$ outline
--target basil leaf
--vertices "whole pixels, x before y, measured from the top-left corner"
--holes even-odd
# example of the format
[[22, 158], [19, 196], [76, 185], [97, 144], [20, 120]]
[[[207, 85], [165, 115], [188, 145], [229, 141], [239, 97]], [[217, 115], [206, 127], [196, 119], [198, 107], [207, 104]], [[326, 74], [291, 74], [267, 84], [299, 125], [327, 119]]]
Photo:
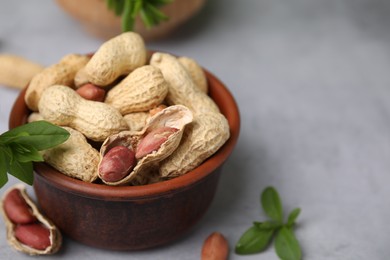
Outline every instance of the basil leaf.
[[238, 254], [248, 254], [257, 253], [262, 251], [266, 249], [269, 244], [274, 233], [273, 229], [264, 230], [260, 229], [255, 226], [253, 226], [247, 230], [241, 237], [237, 243], [235, 248], [235, 252]]
[[[5, 140], [6, 143], [12, 142], [16, 142], [26, 146], [30, 146], [34, 147], [38, 151], [44, 150], [55, 146], [64, 142], [69, 138], [69, 132], [62, 128], [58, 126], [52, 124], [46, 121], [37, 121], [35, 122], [29, 123], [15, 128], [11, 130], [0, 135], [0, 139]], [[24, 134], [28, 132], [28, 135]]]
[[265, 230], [274, 229], [280, 228], [282, 225], [282, 224], [277, 222], [271, 221], [266, 221], [264, 222], [255, 222], [253, 223], [255, 227], [256, 226], [259, 229]]
[[299, 215], [301, 211], [301, 209], [300, 208], [296, 208], [292, 211], [291, 211], [288, 217], [287, 224], [286, 224], [289, 228], [293, 226], [295, 222], [295, 221]]
[[261, 196], [261, 203], [263, 208], [265, 212], [271, 219], [280, 223], [284, 222], [283, 221], [283, 214], [281, 202], [279, 195], [276, 190], [272, 187], [267, 187], [263, 192]]
[[17, 139], [23, 136], [28, 136], [30, 135], [26, 132], [22, 132], [18, 133], [15, 135], [9, 135], [9, 131], [1, 135], [0, 136], [0, 144], [4, 144], [6, 145], [12, 142], [17, 142]]
[[14, 161], [14, 157], [11, 149], [8, 145], [2, 145], [1, 148], [5, 156], [6, 160], [7, 161], [9, 162], [5, 164], [7, 165], [7, 166]]
[[8, 170], [7, 157], [5, 153], [5, 147], [1, 146], [0, 147], [0, 188], [4, 186], [7, 183], [8, 179], [7, 172]]
[[17, 161], [21, 162], [38, 161], [44, 161], [43, 157], [42, 156], [34, 147], [26, 145], [23, 145], [19, 143], [10, 143], [9, 146], [13, 152], [14, 157]]
[[284, 226], [278, 232], [275, 239], [275, 244], [274, 244], [277, 255], [283, 260], [300, 260], [302, 257], [302, 255], [299, 243], [292, 231], [292, 230]]
[[19, 162], [15, 160], [9, 166], [9, 173], [20, 180], [30, 185], [34, 184], [33, 183], [33, 166], [32, 162]]

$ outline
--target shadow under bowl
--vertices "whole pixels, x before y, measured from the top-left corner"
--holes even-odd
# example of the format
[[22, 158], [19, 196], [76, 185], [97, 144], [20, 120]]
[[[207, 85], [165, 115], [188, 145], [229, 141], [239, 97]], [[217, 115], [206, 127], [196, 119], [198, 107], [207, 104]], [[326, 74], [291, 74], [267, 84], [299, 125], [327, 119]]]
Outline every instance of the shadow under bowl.
[[[34, 163], [34, 190], [40, 207], [44, 214], [55, 223], [62, 233], [71, 238], [84, 244], [99, 248], [114, 250], [141, 250], [169, 243], [179, 238], [191, 229], [201, 218], [209, 207], [215, 194], [223, 163], [227, 160], [234, 148], [238, 139], [240, 126], [240, 119], [238, 107], [232, 95], [222, 82], [209, 72], [205, 70], [209, 85], [209, 94], [219, 107], [222, 114], [226, 116], [229, 123], [231, 133], [229, 140], [213, 155], [198, 167], [182, 176], [162, 182], [140, 186], [125, 186], [117, 187], [85, 182], [64, 175], [45, 163]], [[17, 98], [11, 111], [9, 123], [10, 129], [26, 123], [28, 116], [31, 112], [24, 103], [25, 88]]]

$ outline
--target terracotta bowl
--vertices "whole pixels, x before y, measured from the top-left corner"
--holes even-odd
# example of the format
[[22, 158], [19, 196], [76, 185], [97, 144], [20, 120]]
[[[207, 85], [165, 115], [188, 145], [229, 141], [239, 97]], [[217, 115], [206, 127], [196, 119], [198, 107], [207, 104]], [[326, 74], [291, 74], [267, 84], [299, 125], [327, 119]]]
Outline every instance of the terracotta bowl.
[[[141, 250], [165, 244], [174, 241], [190, 230], [201, 218], [209, 207], [215, 194], [222, 167], [234, 148], [239, 135], [240, 121], [238, 108], [233, 97], [226, 87], [214, 76], [206, 71], [209, 84], [210, 94], [228, 120], [231, 132], [231, 136], [221, 149], [197, 168], [180, 177], [159, 183], [140, 186], [132, 186], [114, 187], [101, 184], [88, 183], [65, 176], [45, 163], [34, 163], [35, 172], [33, 185], [40, 208], [59, 228], [63, 234], [79, 242], [95, 247], [114, 250]], [[24, 101], [25, 90], [20, 93], [15, 102], [10, 115], [9, 127], [13, 128], [25, 123], [30, 112]]]

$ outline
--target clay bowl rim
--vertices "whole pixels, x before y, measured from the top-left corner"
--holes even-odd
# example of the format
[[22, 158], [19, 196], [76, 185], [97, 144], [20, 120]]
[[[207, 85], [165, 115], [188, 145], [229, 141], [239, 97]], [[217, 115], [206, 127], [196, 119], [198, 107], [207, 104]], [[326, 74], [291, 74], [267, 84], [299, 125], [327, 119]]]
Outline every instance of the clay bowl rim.
[[[238, 140], [240, 128], [240, 119], [239, 110], [236, 102], [231, 93], [221, 81], [206, 69], [204, 69], [209, 83], [209, 94], [220, 108], [222, 114], [224, 114], [228, 120], [230, 128], [230, 138], [218, 151], [199, 166], [193, 170], [181, 176], [168, 180], [152, 184], [137, 186], [111, 186], [102, 184], [85, 182], [59, 173], [59, 172], [46, 163], [34, 163], [34, 170], [36, 174], [40, 175], [41, 179], [55, 187], [61, 190], [85, 197], [102, 200], [124, 201], [146, 199], [177, 193], [199, 183], [213, 173], [218, 168], [222, 166], [232, 152]], [[19, 94], [11, 110], [9, 122], [9, 128], [11, 129], [27, 122], [28, 113], [32, 113], [27, 107], [24, 101], [24, 97], [28, 84]], [[221, 107], [222, 102], [227, 105]]]

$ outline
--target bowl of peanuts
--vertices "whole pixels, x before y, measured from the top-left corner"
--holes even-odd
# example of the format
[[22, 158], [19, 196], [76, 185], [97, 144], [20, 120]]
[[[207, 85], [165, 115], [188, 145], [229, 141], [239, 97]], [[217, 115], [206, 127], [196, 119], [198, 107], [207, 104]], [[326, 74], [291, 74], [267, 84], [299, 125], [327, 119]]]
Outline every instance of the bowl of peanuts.
[[44, 120], [60, 126], [69, 131], [70, 137], [65, 143], [43, 152], [44, 162], [34, 163], [34, 190], [40, 210], [56, 225], [63, 235], [87, 245], [110, 250], [141, 250], [171, 243], [190, 231], [199, 221], [208, 209], [216, 192], [223, 165], [233, 151], [239, 137], [240, 119], [238, 107], [228, 88], [215, 76], [188, 57], [180, 57], [161, 52], [147, 51], [141, 37], [136, 33], [128, 32], [108, 40], [92, 55], [68, 55], [55, 64], [46, 68], [34, 77], [17, 98], [11, 111], [9, 124], [10, 128], [37, 120]]

